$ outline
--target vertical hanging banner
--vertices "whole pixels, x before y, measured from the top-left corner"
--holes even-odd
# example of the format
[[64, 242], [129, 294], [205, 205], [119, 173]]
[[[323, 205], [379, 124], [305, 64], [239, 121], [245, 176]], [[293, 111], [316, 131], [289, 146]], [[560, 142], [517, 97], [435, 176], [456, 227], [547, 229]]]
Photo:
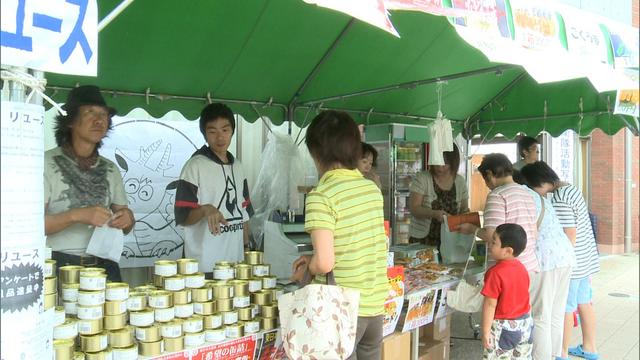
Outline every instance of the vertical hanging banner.
[[46, 349], [51, 347], [51, 327], [43, 326], [44, 261], [45, 257], [43, 185], [44, 157], [44, 107], [22, 103], [3, 101], [1, 105], [1, 154], [0, 221], [1, 225], [0, 264], [1, 354], [2, 360], [44, 358]]
[[1, 5], [1, 29], [0, 42], [2, 53], [2, 64], [20, 66], [44, 71], [76, 75], [96, 76], [98, 55], [97, 4], [95, 0], [49, 0], [45, 1], [29, 0], [2, 0]]
[[552, 150], [552, 158], [551, 165], [553, 169], [557, 174], [561, 181], [573, 184], [574, 183], [574, 142], [575, 132], [572, 130], [566, 130], [564, 133], [557, 137], [552, 138], [552, 142], [551, 146]]

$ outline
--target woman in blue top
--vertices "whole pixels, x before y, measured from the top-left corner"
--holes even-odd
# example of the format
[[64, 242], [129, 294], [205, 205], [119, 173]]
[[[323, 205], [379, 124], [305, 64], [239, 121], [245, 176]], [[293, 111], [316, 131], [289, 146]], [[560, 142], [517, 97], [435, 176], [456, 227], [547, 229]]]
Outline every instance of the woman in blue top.
[[[566, 309], [571, 300], [569, 295], [571, 287], [573, 275], [580, 270], [580, 265], [576, 260], [576, 252], [573, 241], [569, 236], [570, 232], [557, 212], [561, 209], [544, 196], [545, 214], [552, 213], [552, 218], [550, 222], [543, 222], [540, 228], [539, 249], [536, 249], [541, 269], [543, 288], [550, 287], [556, 287], [556, 300], [548, 311], [552, 314], [550, 328], [552, 332], [550, 349], [544, 342], [548, 340], [548, 335], [547, 327], [538, 330], [539, 321], [536, 322], [536, 335], [545, 337], [542, 343], [538, 336], [534, 341], [534, 358], [547, 358], [566, 359], [566, 344], [562, 343], [561, 339], [569, 340], [571, 327], [567, 328], [567, 322]], [[522, 178], [534, 191], [543, 196], [553, 192], [556, 197], [555, 190], [560, 187], [560, 180], [557, 175], [546, 163], [539, 161], [523, 167], [521, 171]], [[555, 284], [552, 279], [549, 284], [544, 284], [549, 278], [556, 279]], [[562, 326], [565, 322], [564, 331], [557, 328]], [[541, 326], [546, 326], [547, 322], [543, 321]], [[538, 348], [539, 352], [535, 350], [538, 343]], [[572, 326], [572, 317], [570, 317]]]

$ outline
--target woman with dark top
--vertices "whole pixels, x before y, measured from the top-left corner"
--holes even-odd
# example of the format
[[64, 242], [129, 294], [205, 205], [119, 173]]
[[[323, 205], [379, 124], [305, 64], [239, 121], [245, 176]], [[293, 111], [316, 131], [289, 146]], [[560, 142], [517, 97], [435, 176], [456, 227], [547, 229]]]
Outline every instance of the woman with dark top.
[[440, 248], [440, 228], [444, 216], [461, 214], [469, 211], [468, 204], [468, 192], [465, 179], [457, 173], [460, 162], [460, 156], [458, 148], [454, 143], [454, 151], [442, 153], [446, 164], [439, 166], [431, 165], [428, 171], [419, 172], [409, 187], [410, 193], [409, 206], [412, 217], [410, 227], [410, 242], [419, 242]]
[[365, 179], [368, 179], [374, 182], [381, 189], [381, 183], [380, 178], [373, 170], [377, 165], [377, 161], [378, 153], [376, 149], [371, 145], [362, 141], [362, 157], [358, 163], [358, 170], [361, 172]]

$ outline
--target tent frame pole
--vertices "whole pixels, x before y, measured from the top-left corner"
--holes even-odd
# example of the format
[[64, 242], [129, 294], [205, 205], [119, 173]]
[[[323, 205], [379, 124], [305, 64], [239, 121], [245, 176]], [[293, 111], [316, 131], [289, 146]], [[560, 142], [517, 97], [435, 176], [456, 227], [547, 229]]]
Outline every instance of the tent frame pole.
[[135, 0], [123, 0], [118, 6], [109, 13], [106, 17], [99, 21], [97, 28], [98, 33], [102, 30], [110, 23], [121, 13]]
[[572, 113], [552, 115], [542, 116], [534, 116], [530, 117], [516, 118], [500, 120], [493, 121], [497, 124], [499, 123], [518, 122], [534, 120], [553, 119], [560, 118], [573, 117], [571, 116], [577, 117], [581, 115], [585, 116], [588, 115], [593, 115], [597, 116], [609, 113], [606, 111], [590, 111], [592, 112], [576, 113]]
[[[282, 109], [285, 114], [287, 113], [287, 105], [278, 103], [271, 101], [264, 102], [238, 99], [231, 99], [207, 97], [183, 96], [164, 94], [157, 94], [142, 92], [118, 91], [101, 89], [101, 92], [108, 95], [117, 96], [121, 95], [134, 96], [151, 97], [156, 98], [161, 101], [177, 99], [178, 100], [185, 100], [202, 101], [206, 102], [210, 101], [228, 103], [243, 104], [261, 106], [274, 106]], [[72, 87], [52, 86], [48, 86], [47, 89], [57, 91], [69, 91], [73, 89]]]
[[303, 82], [299, 87], [290, 101], [287, 106], [287, 115], [286, 119], [288, 122], [288, 134], [292, 136], [292, 122], [294, 121], [295, 111], [297, 107], [296, 103], [307, 87], [316, 77], [324, 63], [329, 59], [336, 49], [341, 41], [346, 35], [352, 27], [356, 19], [351, 18], [330, 46], [325, 52], [322, 57], [307, 76]]
[[[386, 112], [371, 110], [363, 110], [347, 109], [336, 107], [323, 107], [319, 110], [333, 110], [345, 112], [358, 114], [362, 116], [370, 115], [374, 115], [392, 117], [400, 117], [409, 119], [422, 120], [433, 121], [437, 119], [433, 117], [409, 114], [407, 113], [396, 113]], [[295, 109], [313, 109], [313, 106], [300, 106]], [[455, 122], [463, 122], [463, 120], [449, 119], [450, 121]]]
[[489, 73], [500, 73], [506, 70], [517, 68], [520, 66], [507, 64], [508, 65], [501, 65], [459, 73], [447, 75], [426, 79], [407, 82], [370, 89], [339, 95], [338, 95], [312, 100], [299, 103], [299, 105], [308, 106], [331, 101], [342, 100], [349, 98], [375, 94], [398, 89], [408, 89], [424, 85], [446, 81], [459, 79]]
[[624, 143], [625, 149], [625, 165], [624, 169], [625, 177], [625, 184], [624, 193], [625, 197], [624, 206], [624, 253], [628, 254], [633, 251], [632, 236], [632, 223], [633, 219], [632, 212], [633, 186], [633, 164], [632, 160], [633, 156], [633, 135], [630, 129], [625, 129], [625, 139]]
[[521, 71], [523, 72], [513, 80], [504, 88], [499, 92], [489, 101], [470, 117], [464, 128], [465, 133], [469, 134], [468, 129], [470, 129], [474, 122], [476, 122], [481, 113], [485, 111], [490, 105], [501, 98], [505, 95], [527, 75], [526, 71]]
[[331, 56], [337, 48], [339, 44], [353, 26], [356, 19], [352, 18], [346, 25], [330, 46], [327, 50], [322, 57], [307, 76], [303, 83], [299, 87], [294, 96], [288, 103], [295, 106], [297, 101], [306, 89], [309, 84], [315, 79], [322, 66]]

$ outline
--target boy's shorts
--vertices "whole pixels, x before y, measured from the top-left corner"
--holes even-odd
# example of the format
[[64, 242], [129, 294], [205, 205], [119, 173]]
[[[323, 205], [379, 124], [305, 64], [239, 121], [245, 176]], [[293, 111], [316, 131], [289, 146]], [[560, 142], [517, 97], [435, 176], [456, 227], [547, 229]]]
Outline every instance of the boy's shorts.
[[572, 279], [570, 282], [569, 288], [566, 308], [565, 313], [573, 313], [578, 307], [578, 305], [587, 304], [591, 302], [592, 298], [591, 278], [589, 277], [579, 279]]
[[533, 331], [534, 325], [533, 320], [529, 313], [517, 319], [508, 320], [494, 319], [491, 328], [492, 343], [491, 349], [484, 349], [483, 354], [483, 360], [530, 360], [531, 356], [533, 340]]

